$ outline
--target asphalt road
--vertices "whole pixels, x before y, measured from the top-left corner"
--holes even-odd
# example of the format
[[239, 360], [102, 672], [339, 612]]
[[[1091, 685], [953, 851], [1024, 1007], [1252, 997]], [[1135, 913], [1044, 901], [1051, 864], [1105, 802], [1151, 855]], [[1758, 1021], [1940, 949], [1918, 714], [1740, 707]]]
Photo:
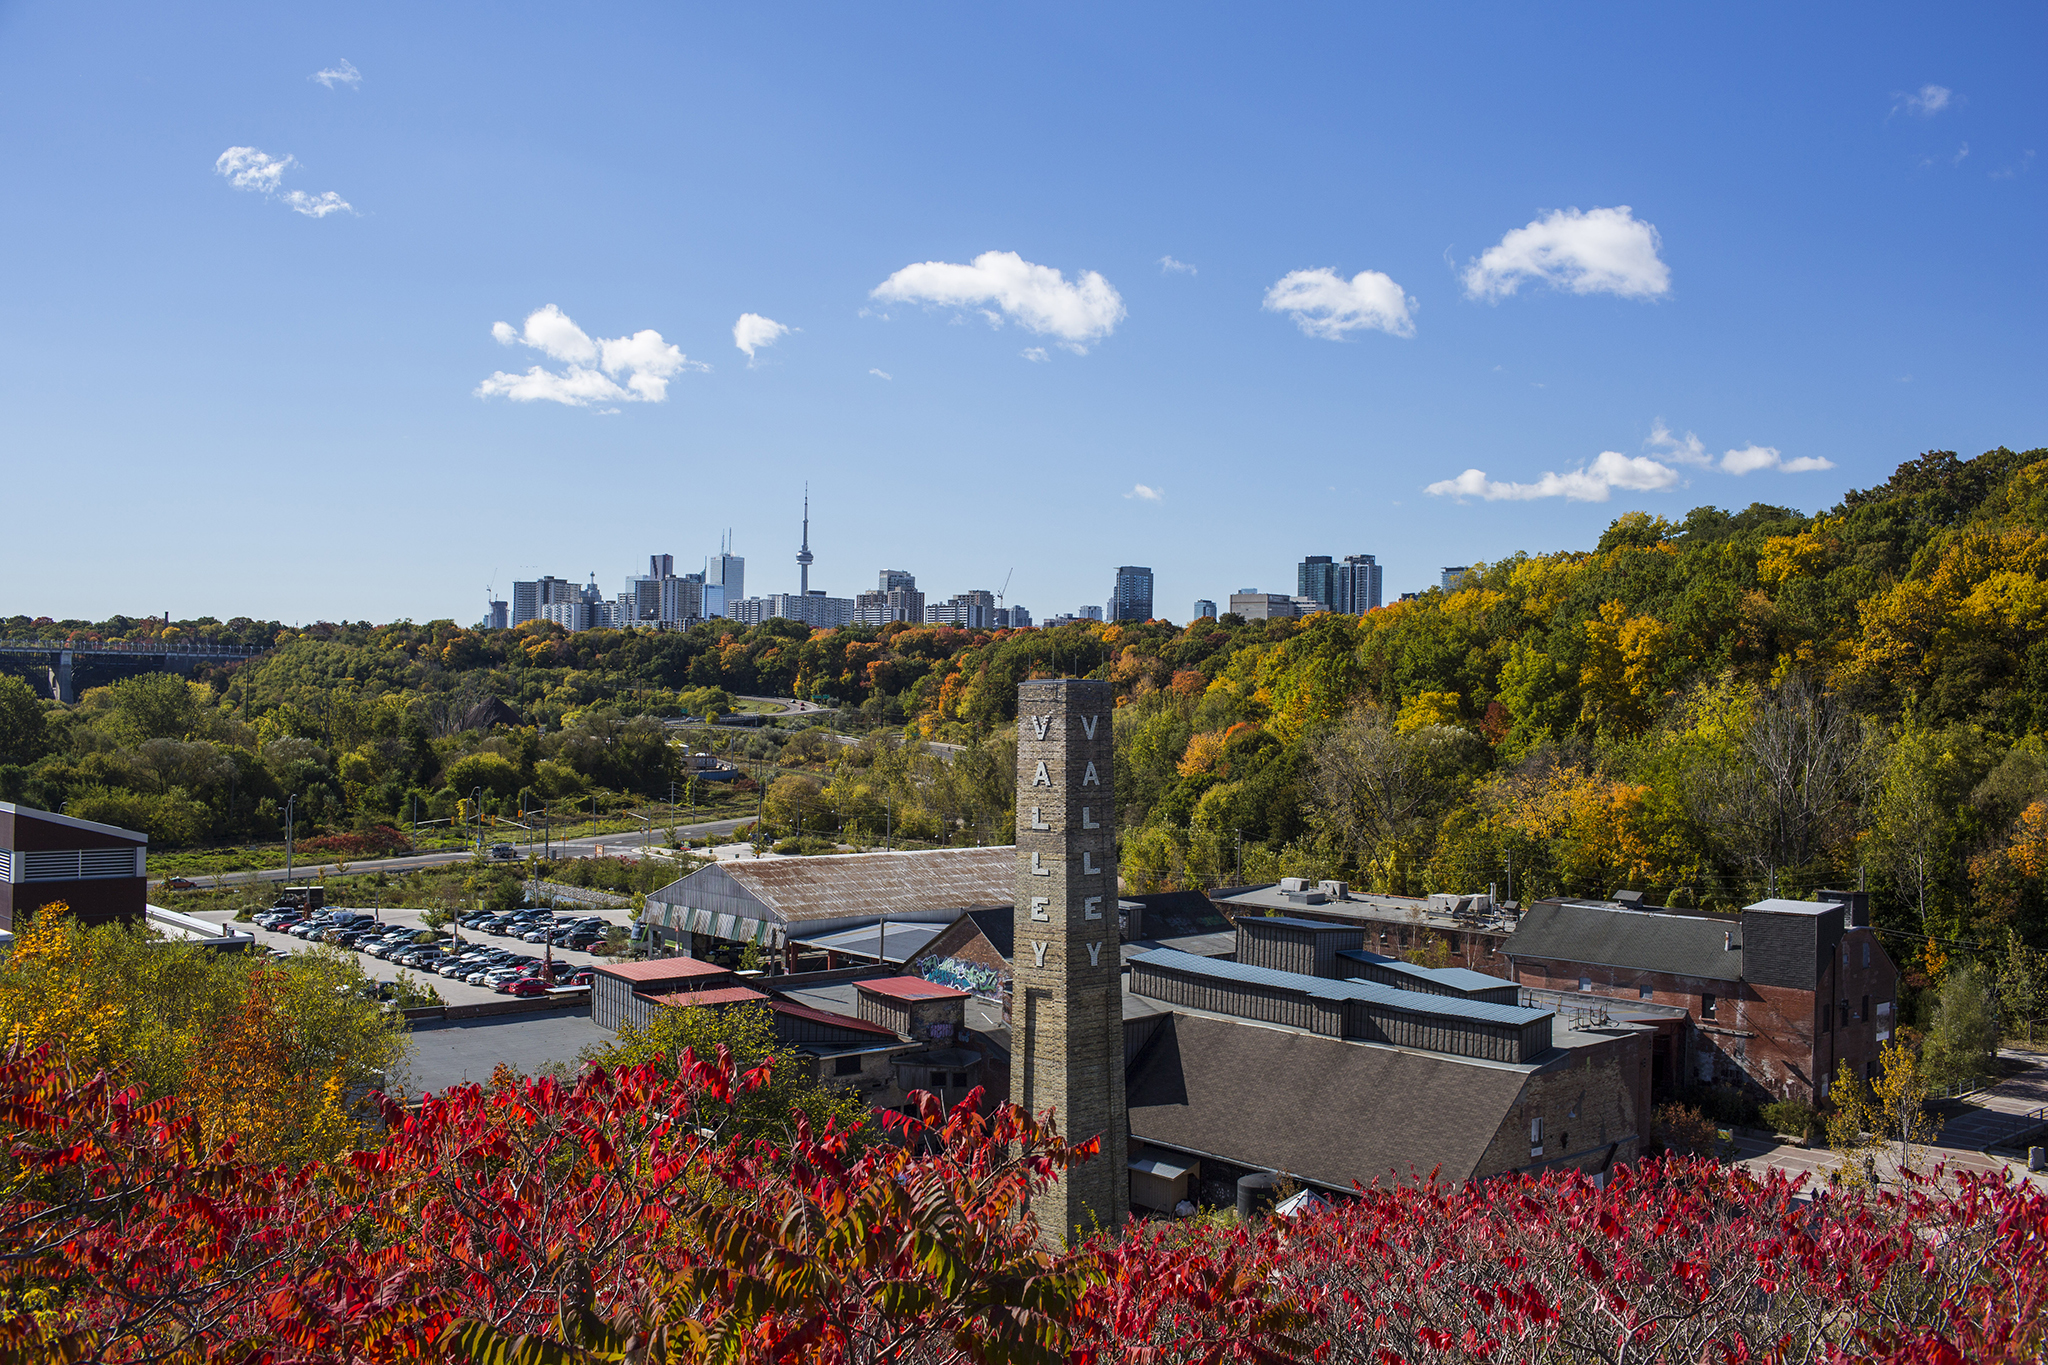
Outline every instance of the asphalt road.
[[[467, 849], [438, 851], [380, 859], [351, 860], [346, 863], [347, 875], [407, 871], [469, 862], [474, 855]], [[600, 846], [609, 854], [631, 854], [642, 848], [643, 831], [636, 831], [554, 840], [550, 847], [555, 858], [594, 856]], [[276, 868], [204, 875], [191, 878], [202, 888], [288, 880], [287, 868]], [[679, 837], [690, 838], [727, 834], [751, 821], [750, 817], [674, 826]], [[311, 879], [323, 875], [341, 875], [341, 867], [333, 862], [319, 863], [295, 863], [289, 870], [290, 880]], [[522, 842], [513, 844], [523, 862], [526, 845]], [[150, 886], [160, 886], [166, 878], [151, 878]]]

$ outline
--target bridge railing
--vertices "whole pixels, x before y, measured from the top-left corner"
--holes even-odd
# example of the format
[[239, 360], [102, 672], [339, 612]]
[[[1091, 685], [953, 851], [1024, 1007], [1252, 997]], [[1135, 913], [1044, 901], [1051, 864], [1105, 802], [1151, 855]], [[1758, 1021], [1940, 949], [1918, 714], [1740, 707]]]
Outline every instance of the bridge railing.
[[181, 655], [244, 658], [267, 652], [267, 647], [259, 647], [176, 641], [156, 643], [140, 641], [60, 640], [0, 640], [0, 652], [90, 654], [95, 653], [159, 655]]

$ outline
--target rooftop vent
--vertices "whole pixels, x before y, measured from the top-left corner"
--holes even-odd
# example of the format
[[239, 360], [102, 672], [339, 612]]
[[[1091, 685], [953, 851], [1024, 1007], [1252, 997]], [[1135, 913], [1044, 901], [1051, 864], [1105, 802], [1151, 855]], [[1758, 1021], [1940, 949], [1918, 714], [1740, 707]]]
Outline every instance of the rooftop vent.
[[1308, 879], [1297, 877], [1284, 877], [1279, 884], [1279, 889], [1284, 893], [1293, 893], [1305, 891], [1308, 887]]
[[1348, 899], [1349, 895], [1348, 883], [1340, 880], [1323, 880], [1318, 883], [1318, 889], [1325, 893], [1329, 898], [1340, 901]]
[[1622, 905], [1634, 907], [1641, 907], [1645, 899], [1645, 893], [1639, 890], [1621, 889], [1613, 892], [1611, 896], [1612, 900]]

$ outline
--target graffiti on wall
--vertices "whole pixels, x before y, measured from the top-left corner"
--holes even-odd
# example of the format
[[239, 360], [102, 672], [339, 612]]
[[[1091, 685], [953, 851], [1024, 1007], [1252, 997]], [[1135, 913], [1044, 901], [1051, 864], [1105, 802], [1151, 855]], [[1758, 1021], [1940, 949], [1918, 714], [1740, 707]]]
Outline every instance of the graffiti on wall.
[[933, 983], [964, 991], [985, 999], [1000, 1001], [1000, 977], [995, 968], [957, 958], [926, 957], [913, 964], [917, 975]]

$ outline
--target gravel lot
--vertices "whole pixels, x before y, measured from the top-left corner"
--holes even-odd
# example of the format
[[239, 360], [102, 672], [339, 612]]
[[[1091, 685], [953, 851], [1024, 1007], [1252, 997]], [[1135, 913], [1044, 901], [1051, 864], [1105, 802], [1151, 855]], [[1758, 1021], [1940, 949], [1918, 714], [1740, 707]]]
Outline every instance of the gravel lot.
[[[411, 973], [415, 978], [433, 986], [448, 1005], [466, 1004], [509, 999], [484, 986], [473, 986], [448, 978]], [[307, 951], [311, 945], [288, 934], [274, 933], [251, 923], [232, 923], [232, 915], [225, 911], [199, 916], [219, 923], [231, 924], [236, 931], [254, 933], [262, 949], [282, 948], [297, 952]], [[541, 958], [545, 951], [541, 945], [524, 943], [513, 937], [461, 930], [462, 941], [483, 946], [504, 948]], [[631, 909], [607, 910], [580, 908], [566, 914], [567, 919], [581, 919], [593, 916], [630, 928], [632, 921]], [[367, 954], [359, 952], [356, 956], [368, 976], [380, 980], [396, 980], [402, 970]], [[585, 966], [605, 960], [592, 954], [556, 947], [552, 958], [558, 966]], [[423, 911], [383, 909], [378, 916], [382, 923], [418, 928]], [[329, 906], [329, 910], [351, 907]]]

